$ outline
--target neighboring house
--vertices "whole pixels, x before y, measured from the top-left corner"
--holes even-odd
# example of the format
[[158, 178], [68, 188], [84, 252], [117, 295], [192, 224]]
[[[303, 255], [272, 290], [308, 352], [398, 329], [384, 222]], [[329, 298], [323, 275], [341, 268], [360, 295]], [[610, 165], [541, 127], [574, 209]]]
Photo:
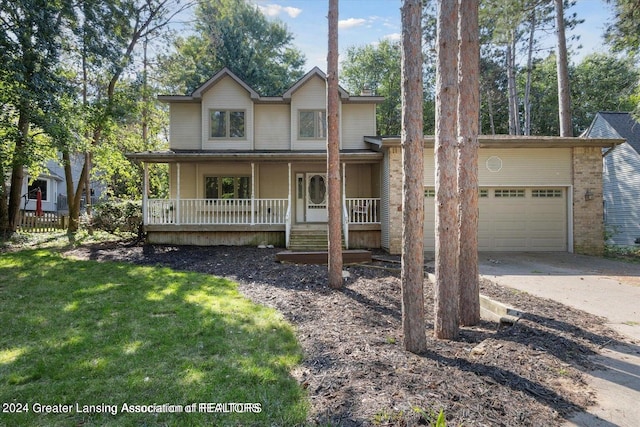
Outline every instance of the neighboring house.
[[[68, 211], [67, 196], [65, 177], [65, 173], [63, 168], [58, 161], [53, 160], [49, 160], [46, 165], [46, 171], [39, 175], [34, 181], [27, 173], [23, 182], [21, 203], [20, 208], [26, 211], [36, 211], [37, 188], [41, 189], [42, 201], [42, 209], [46, 212], [59, 212], [64, 213]], [[74, 189], [76, 188], [83, 164], [80, 157], [74, 157], [72, 161], [72, 176], [74, 180]], [[103, 185], [99, 183], [92, 183], [92, 200], [96, 200], [101, 194], [103, 189]], [[84, 207], [84, 200], [82, 204]]]
[[584, 136], [591, 138], [614, 138], [627, 140], [626, 142], [604, 152], [603, 163], [603, 178], [604, 220], [609, 243], [617, 245], [629, 245], [640, 244], [640, 124], [629, 112], [598, 112]]
[[[170, 199], [143, 199], [144, 225], [150, 243], [213, 245], [272, 244], [297, 249], [326, 247], [327, 214], [326, 185], [326, 75], [315, 67], [280, 97], [262, 97], [226, 67], [190, 95], [158, 97], [170, 106], [170, 151], [133, 153], [127, 157], [145, 163], [145, 186], [148, 163], [168, 163], [170, 167]], [[600, 253], [603, 249], [601, 151], [623, 141], [577, 138], [484, 136], [480, 140], [479, 180], [480, 204], [479, 244], [481, 250], [506, 251], [574, 251], [584, 253]], [[350, 248], [382, 248], [397, 255], [401, 251], [402, 159], [399, 137], [375, 137], [376, 105], [384, 99], [376, 96], [352, 96], [341, 88], [340, 135], [343, 225], [345, 245]], [[425, 137], [425, 250], [434, 250], [434, 169], [433, 138]]]

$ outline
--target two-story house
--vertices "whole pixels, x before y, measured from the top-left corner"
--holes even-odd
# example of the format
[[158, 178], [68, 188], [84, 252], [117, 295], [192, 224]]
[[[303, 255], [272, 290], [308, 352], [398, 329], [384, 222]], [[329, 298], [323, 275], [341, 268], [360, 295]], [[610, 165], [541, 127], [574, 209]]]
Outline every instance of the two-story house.
[[[190, 95], [158, 97], [170, 105], [170, 150], [128, 154], [129, 158], [139, 161], [170, 163], [170, 199], [143, 199], [144, 226], [150, 243], [209, 245], [247, 245], [270, 244], [297, 249], [326, 246], [327, 218], [326, 175], [326, 75], [315, 67], [279, 97], [263, 97], [225, 67]], [[601, 149], [621, 143], [617, 140], [547, 137], [481, 136], [479, 162], [479, 244], [481, 250], [506, 251], [510, 250], [600, 252], [603, 246]], [[383, 98], [367, 95], [353, 96], [341, 89], [340, 138], [343, 225], [345, 245], [350, 248], [383, 248], [393, 254], [401, 251], [402, 169], [400, 138], [376, 136], [376, 106]], [[434, 249], [434, 138], [425, 137], [425, 250]]]

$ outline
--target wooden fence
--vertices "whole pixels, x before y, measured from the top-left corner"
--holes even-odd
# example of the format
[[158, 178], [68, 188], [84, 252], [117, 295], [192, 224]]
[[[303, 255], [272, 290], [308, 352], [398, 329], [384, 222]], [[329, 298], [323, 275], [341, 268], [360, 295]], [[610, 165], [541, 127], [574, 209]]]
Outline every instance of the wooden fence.
[[36, 216], [34, 212], [24, 212], [22, 215], [19, 231], [34, 233], [40, 233], [49, 232], [66, 229], [66, 225], [68, 224], [68, 217], [57, 213], [47, 212], [44, 213], [40, 216]]

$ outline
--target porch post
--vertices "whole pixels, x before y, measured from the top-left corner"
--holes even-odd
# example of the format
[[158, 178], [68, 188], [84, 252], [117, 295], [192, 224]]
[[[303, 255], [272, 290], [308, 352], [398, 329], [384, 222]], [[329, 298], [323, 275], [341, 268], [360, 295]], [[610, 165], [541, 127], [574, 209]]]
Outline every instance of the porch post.
[[251, 165], [251, 225], [255, 225], [255, 163], [252, 162]]
[[285, 227], [285, 244], [286, 248], [289, 248], [291, 228], [292, 218], [292, 180], [291, 163], [288, 163], [288, 204], [286, 217], [285, 222], [286, 220]]
[[148, 181], [148, 163], [144, 161], [143, 166], [143, 184], [142, 193], [143, 191], [142, 198], [142, 209], [143, 225], [148, 225], [148, 190], [149, 186]]
[[181, 166], [180, 162], [177, 162], [176, 164], [177, 172], [176, 170], [177, 176], [176, 201], [175, 212], [176, 215], [175, 220], [175, 224], [178, 225], [180, 224], [180, 186], [181, 188], [180, 177], [181, 173], [180, 172], [180, 166]]

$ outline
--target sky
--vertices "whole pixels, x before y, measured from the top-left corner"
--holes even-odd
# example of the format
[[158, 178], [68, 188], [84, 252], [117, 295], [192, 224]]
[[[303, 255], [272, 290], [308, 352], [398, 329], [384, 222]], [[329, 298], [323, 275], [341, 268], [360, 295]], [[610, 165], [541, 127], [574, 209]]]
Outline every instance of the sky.
[[[316, 66], [326, 71], [327, 43], [327, 20], [328, 0], [252, 0], [269, 19], [278, 20], [285, 23], [288, 29], [294, 36], [293, 44], [306, 55], [306, 71]], [[400, 9], [402, 0], [339, 0], [339, 40], [340, 60], [345, 58], [346, 48], [354, 46], [363, 46], [376, 43], [383, 39], [400, 40], [401, 33]], [[602, 36], [606, 24], [612, 19], [613, 13], [604, 0], [577, 0], [577, 4], [565, 13], [575, 12], [579, 18], [586, 20], [566, 36], [568, 40], [570, 35], [580, 35], [580, 41], [569, 43], [569, 48], [575, 48], [579, 43], [583, 46], [571, 59], [578, 63], [584, 56], [594, 52], [606, 52]], [[545, 45], [553, 48], [555, 41], [554, 34], [541, 41]]]

